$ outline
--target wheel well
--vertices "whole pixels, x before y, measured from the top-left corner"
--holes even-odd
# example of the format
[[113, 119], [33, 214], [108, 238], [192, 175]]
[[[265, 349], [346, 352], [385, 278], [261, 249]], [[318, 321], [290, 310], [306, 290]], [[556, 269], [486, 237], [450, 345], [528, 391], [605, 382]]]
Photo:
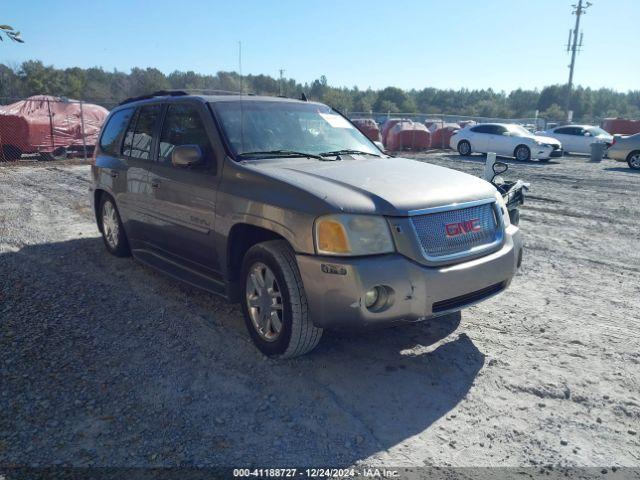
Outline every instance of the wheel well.
[[632, 150], [627, 156], [627, 161], [629, 161], [631, 157], [635, 154], [636, 154], [640, 153], [640, 150]]
[[524, 144], [519, 144], [514, 148], [513, 155], [515, 158], [516, 156], [516, 152], [520, 147], [524, 147], [528, 148], [531, 153], [531, 149], [528, 145]]
[[232, 227], [227, 240], [227, 277], [229, 285], [229, 296], [231, 301], [236, 302], [239, 298], [239, 286], [240, 272], [243, 259], [246, 253], [253, 245], [270, 240], [276, 240], [280, 239], [285, 240], [282, 236], [270, 230], [252, 225], [248, 224], [237, 224]]
[[104, 190], [96, 189], [94, 192], [94, 212], [99, 231], [102, 233], [102, 226], [100, 217], [99, 212], [100, 204], [102, 200], [103, 196], [110, 196], [110, 194]]

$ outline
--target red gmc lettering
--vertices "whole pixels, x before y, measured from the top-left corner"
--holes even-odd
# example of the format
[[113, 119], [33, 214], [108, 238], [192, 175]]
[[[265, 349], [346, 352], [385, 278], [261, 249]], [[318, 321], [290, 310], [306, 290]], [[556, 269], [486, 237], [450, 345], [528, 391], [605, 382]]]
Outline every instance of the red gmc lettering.
[[479, 219], [477, 218], [461, 222], [457, 222], [445, 224], [445, 230], [447, 237], [453, 237], [473, 232], [477, 232], [481, 230], [481, 226], [479, 224]]

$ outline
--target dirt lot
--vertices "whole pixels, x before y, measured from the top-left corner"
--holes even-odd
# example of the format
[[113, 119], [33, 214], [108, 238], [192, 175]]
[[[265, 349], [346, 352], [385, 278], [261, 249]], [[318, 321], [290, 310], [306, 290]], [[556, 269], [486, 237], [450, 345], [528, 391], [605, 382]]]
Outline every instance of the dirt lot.
[[[640, 466], [640, 202], [640, 175], [613, 161], [593, 164], [574, 156], [544, 164], [511, 162], [510, 178], [520, 177], [532, 183], [530, 199], [522, 212], [521, 226], [526, 236], [525, 265], [508, 292], [453, 317], [365, 334], [329, 334], [313, 354], [291, 361], [267, 361], [251, 345], [237, 307], [160, 275], [130, 259], [113, 258], [103, 247], [88, 204], [88, 167], [61, 163], [0, 165], [0, 464], [146, 466], [190, 465], [275, 466], [305, 465], [342, 466], [357, 464], [405, 466], [438, 465], [493, 465]], [[483, 159], [436, 153], [419, 158], [480, 175]]]

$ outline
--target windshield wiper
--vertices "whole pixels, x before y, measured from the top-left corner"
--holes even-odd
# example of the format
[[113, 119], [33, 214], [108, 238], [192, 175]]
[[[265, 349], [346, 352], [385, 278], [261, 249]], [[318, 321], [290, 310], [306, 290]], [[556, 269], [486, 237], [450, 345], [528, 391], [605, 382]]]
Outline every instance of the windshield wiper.
[[320, 156], [324, 157], [331, 156], [335, 156], [343, 154], [347, 155], [350, 154], [358, 154], [369, 155], [377, 157], [382, 157], [379, 155], [374, 153], [363, 151], [351, 149], [344, 149], [340, 150], [332, 151], [320, 153]]
[[242, 159], [240, 158], [257, 157], [263, 155], [275, 156], [294, 157], [303, 157], [312, 158], [325, 161], [327, 160], [321, 156], [309, 153], [282, 149], [280, 150], [256, 151], [247, 152], [243, 152], [236, 155], [237, 158]]

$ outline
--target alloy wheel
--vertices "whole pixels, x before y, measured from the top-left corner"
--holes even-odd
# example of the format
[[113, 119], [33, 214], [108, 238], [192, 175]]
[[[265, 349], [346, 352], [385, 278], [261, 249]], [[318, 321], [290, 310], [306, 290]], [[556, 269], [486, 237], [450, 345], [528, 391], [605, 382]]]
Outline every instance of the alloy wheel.
[[261, 338], [270, 342], [276, 341], [282, 332], [283, 324], [283, 310], [282, 295], [279, 283], [271, 269], [261, 262], [256, 262], [249, 270], [246, 280], [246, 296], [247, 308], [254, 328]]
[[109, 246], [114, 250], [118, 247], [119, 235], [119, 222], [116, 211], [113, 205], [110, 201], [106, 201], [103, 206], [102, 219], [102, 225], [104, 236]]

